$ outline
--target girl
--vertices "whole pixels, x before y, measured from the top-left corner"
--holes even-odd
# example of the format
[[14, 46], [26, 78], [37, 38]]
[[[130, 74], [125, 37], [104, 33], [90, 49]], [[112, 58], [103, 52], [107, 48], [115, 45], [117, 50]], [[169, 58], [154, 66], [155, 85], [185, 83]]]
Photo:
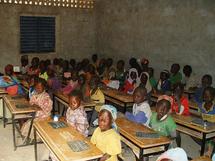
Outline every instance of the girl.
[[91, 117], [91, 121], [90, 125], [92, 125], [94, 121], [95, 121], [98, 116], [98, 112], [100, 111], [101, 105], [103, 105], [105, 102], [105, 97], [103, 93], [98, 86], [98, 85], [100, 81], [98, 77], [93, 77], [90, 82], [90, 99], [96, 103], [95, 110], [94, 110], [92, 115]]
[[189, 109], [189, 105], [188, 100], [184, 95], [183, 97], [184, 87], [181, 83], [177, 83], [179, 84], [175, 84], [172, 98], [173, 100], [173, 104], [171, 108], [171, 111], [177, 113], [175, 114], [184, 115], [188, 115], [190, 114]]
[[149, 80], [149, 74], [147, 72], [143, 72], [142, 74], [141, 72], [140, 78], [138, 84], [139, 82], [139, 86], [145, 87], [147, 91], [147, 94], [151, 93], [152, 89], [152, 87]]
[[127, 112], [125, 114], [126, 118], [132, 121], [143, 124], [147, 126], [149, 125], [151, 114], [151, 110], [147, 100], [146, 101], [146, 96], [147, 92], [145, 88], [143, 87], [137, 87], [134, 92], [133, 97], [134, 102], [133, 109], [133, 113]]
[[[40, 78], [38, 78], [38, 80], [35, 85], [35, 92], [30, 99], [30, 104], [32, 105], [36, 105], [40, 107], [40, 110], [37, 111], [35, 117], [36, 120], [39, 120], [47, 118], [51, 115], [52, 105], [53, 103], [48, 93], [46, 93], [45, 89], [46, 85], [46, 81], [44, 79]], [[31, 121], [30, 120], [25, 123], [24, 124], [21, 129], [21, 132], [23, 136], [27, 136]], [[33, 136], [31, 132], [30, 138], [33, 139]]]
[[165, 95], [158, 97], [158, 101], [156, 107], [156, 112], [153, 113], [151, 118], [150, 121], [150, 126], [161, 135], [166, 136], [171, 138], [175, 138], [176, 136], [176, 125], [173, 119], [168, 113], [171, 107], [171, 103], [173, 102], [172, 98], [166, 95]]
[[90, 97], [90, 87], [88, 83], [86, 82], [86, 78], [84, 74], [83, 74], [79, 76], [78, 83], [78, 87], [77, 88], [81, 91], [83, 100], [85, 102], [89, 101]]
[[91, 138], [92, 145], [93, 144], [95, 144], [97, 148], [99, 148], [104, 154], [100, 159], [99, 161], [118, 161], [117, 156], [117, 155], [121, 153], [121, 143], [119, 134], [115, 131], [114, 127], [116, 127], [114, 121], [115, 121], [117, 116], [117, 112], [116, 108], [110, 105], [103, 105], [99, 113], [99, 117], [98, 122], [99, 126], [94, 132]]
[[38, 57], [34, 57], [31, 62], [31, 66], [28, 70], [28, 75], [34, 75], [39, 76], [40, 71], [39, 68], [39, 58]]
[[160, 74], [160, 78], [157, 85], [157, 91], [162, 94], [166, 93], [166, 92], [170, 91], [171, 87], [171, 84], [169, 80], [167, 79], [169, 79], [169, 75], [170, 75], [168, 70], [163, 70]]
[[125, 82], [123, 89], [124, 92], [129, 94], [133, 94], [134, 90], [137, 86], [137, 82], [138, 74], [137, 70], [135, 68], [131, 68], [128, 73], [127, 80]]
[[81, 92], [77, 90], [74, 90], [69, 96], [69, 108], [67, 109], [66, 116], [67, 123], [69, 124], [86, 137], [88, 136], [88, 129], [89, 125], [87, 119], [87, 115], [84, 109], [81, 105], [81, 101], [82, 97]]

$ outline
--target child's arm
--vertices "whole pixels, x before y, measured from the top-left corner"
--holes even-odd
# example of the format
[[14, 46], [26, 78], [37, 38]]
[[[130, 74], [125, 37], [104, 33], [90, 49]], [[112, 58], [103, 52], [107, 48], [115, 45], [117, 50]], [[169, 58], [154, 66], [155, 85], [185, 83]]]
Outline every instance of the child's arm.
[[132, 121], [139, 123], [145, 123], [149, 120], [148, 119], [145, 114], [145, 113], [140, 111], [140, 113], [139, 111], [137, 115], [133, 115], [132, 113], [126, 112], [125, 117], [126, 115], [126, 118]]

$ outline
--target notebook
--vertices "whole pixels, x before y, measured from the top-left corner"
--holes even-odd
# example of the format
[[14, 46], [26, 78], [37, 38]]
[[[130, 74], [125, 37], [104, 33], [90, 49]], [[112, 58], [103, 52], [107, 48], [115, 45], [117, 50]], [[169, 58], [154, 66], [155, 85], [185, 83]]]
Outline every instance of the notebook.
[[77, 140], [68, 142], [67, 143], [73, 152], [79, 152], [84, 151], [89, 149], [89, 145], [85, 142], [81, 140]]
[[137, 131], [139, 132], [136, 132], [136, 137], [143, 138], [159, 138], [160, 137], [158, 133], [146, 133], [141, 131]]
[[50, 126], [55, 129], [67, 127], [68, 125], [67, 126], [64, 122], [58, 121], [56, 122], [49, 122]]

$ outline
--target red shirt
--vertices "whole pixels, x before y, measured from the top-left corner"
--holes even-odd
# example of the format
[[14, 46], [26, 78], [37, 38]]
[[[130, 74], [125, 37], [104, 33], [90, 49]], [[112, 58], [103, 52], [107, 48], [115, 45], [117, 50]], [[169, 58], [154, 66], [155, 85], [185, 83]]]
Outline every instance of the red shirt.
[[[189, 108], [189, 103], [187, 98], [183, 96], [182, 96], [180, 100], [181, 101], [181, 105], [185, 106], [184, 107], [184, 112], [183, 110], [182, 115], [190, 115]], [[179, 109], [177, 101], [174, 99], [174, 96], [172, 96], [173, 102], [171, 109], [172, 113], [173, 112], [179, 113]]]

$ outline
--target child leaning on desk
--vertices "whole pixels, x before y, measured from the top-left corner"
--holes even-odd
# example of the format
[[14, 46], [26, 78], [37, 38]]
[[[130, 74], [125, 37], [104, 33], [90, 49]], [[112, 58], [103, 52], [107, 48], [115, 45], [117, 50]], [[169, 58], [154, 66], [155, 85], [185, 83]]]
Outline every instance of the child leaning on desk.
[[147, 126], [149, 126], [150, 118], [152, 114], [151, 111], [150, 107], [146, 98], [147, 92], [146, 88], [141, 86], [140, 86], [136, 88], [133, 94], [134, 105], [133, 106], [133, 111], [132, 113], [128, 112], [125, 113], [126, 118], [132, 121], [143, 124]]
[[156, 105], [156, 112], [153, 112], [153, 113], [150, 120], [150, 126], [161, 135], [164, 136], [166, 136], [172, 138], [176, 138], [176, 125], [173, 119], [169, 113], [171, 106], [172, 102], [173, 102], [172, 98], [166, 95], [163, 95], [158, 98], [158, 101]]
[[92, 144], [93, 144], [105, 154], [100, 158], [100, 160], [98, 161], [118, 161], [117, 156], [119, 154], [121, 154], [121, 143], [119, 134], [116, 131], [116, 126], [115, 121], [117, 117], [117, 112], [116, 108], [111, 105], [103, 105], [100, 110], [99, 115], [98, 121], [99, 127], [96, 128], [91, 138], [91, 140]]

